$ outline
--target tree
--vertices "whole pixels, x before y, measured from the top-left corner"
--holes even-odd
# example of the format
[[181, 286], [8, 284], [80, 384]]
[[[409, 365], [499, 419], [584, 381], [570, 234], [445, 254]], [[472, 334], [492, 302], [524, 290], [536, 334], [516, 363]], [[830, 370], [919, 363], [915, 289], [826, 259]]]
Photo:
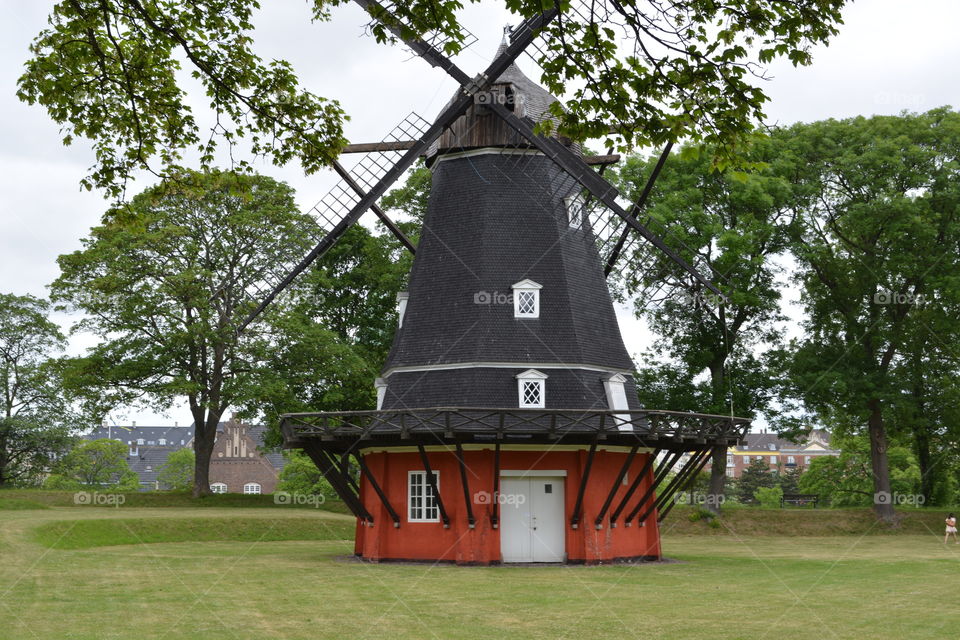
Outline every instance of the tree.
[[780, 507], [780, 503], [784, 493], [783, 489], [777, 485], [773, 487], [758, 487], [754, 494], [754, 499], [764, 508], [775, 508]]
[[[376, 392], [374, 384], [389, 351], [397, 325], [396, 295], [404, 290], [413, 257], [382, 227], [373, 231], [355, 225], [303, 276], [300, 290], [281, 311], [272, 311], [272, 340], [260, 344], [254, 391], [241, 402], [244, 415], [264, 418], [270, 428], [265, 438], [268, 447], [282, 444], [278, 421], [279, 415], [292, 412], [366, 410], [376, 409]], [[399, 223], [406, 232], [414, 226], [410, 223]]]
[[91, 487], [111, 487], [120, 490], [136, 490], [139, 484], [137, 476], [129, 467], [126, 459], [128, 447], [119, 441], [107, 439], [98, 439], [80, 444], [61, 459], [56, 468], [58, 475], [78, 482], [83, 485]]
[[[208, 469], [218, 423], [229, 406], [258, 395], [256, 370], [260, 355], [271, 343], [269, 313], [238, 336], [235, 328], [251, 309], [249, 292], [262, 290], [274, 271], [292, 255], [304, 255], [315, 231], [314, 219], [298, 213], [290, 188], [269, 178], [224, 172], [188, 173], [140, 193], [130, 203], [111, 208], [77, 252], [59, 257], [61, 275], [50, 289], [54, 299], [86, 314], [76, 328], [97, 334], [103, 341], [69, 364], [70, 386], [98, 400], [103, 409], [149, 399], [165, 407], [185, 396], [195, 423], [194, 449], [196, 454], [194, 495], [209, 494]], [[281, 304], [275, 312], [286, 313]]]
[[[816, 494], [827, 504], [838, 507], [849, 506], [874, 506], [874, 484], [871, 477], [871, 463], [870, 444], [865, 436], [846, 440], [842, 444], [842, 453], [838, 456], [819, 456], [812, 461], [808, 470], [801, 476], [799, 485], [802, 492]], [[906, 447], [891, 447], [887, 453], [891, 471], [891, 492], [889, 503], [904, 503], [903, 497], [911, 497], [907, 502], [914, 504], [922, 503], [922, 499], [916, 499], [920, 488], [920, 474], [914, 458]]]
[[194, 470], [196, 465], [196, 456], [193, 450], [188, 448], [182, 448], [170, 453], [166, 462], [159, 468], [158, 481], [163, 488], [175, 491], [190, 491], [193, 487]]
[[[804, 168], [797, 185], [807, 193], [793, 246], [799, 269], [796, 279], [802, 290], [805, 337], [794, 344], [791, 366], [792, 391], [825, 422], [839, 425], [841, 435], [868, 433], [875, 509], [879, 518], [893, 521], [894, 505], [883, 497], [891, 495], [888, 424], [892, 409], [902, 398], [903, 378], [896, 375], [896, 367], [910, 361], [911, 349], [924, 348], [934, 360], [942, 360], [958, 344], [960, 285], [955, 276], [960, 267], [960, 115], [944, 108], [921, 114], [852, 119], [797, 125], [779, 134], [790, 140], [783, 154]], [[926, 305], [938, 310], [933, 325]]]
[[0, 488], [13, 484], [31, 484], [39, 480], [48, 469], [53, 459], [67, 449], [71, 441], [69, 434], [71, 428], [79, 423], [67, 400], [60, 382], [60, 371], [53, 357], [65, 348], [66, 340], [58, 326], [48, 319], [49, 304], [35, 297], [0, 294], [0, 407]]
[[[777, 374], [772, 358], [763, 355], [779, 343], [776, 322], [783, 319], [776, 277], [782, 270], [777, 259], [787, 254], [796, 220], [795, 195], [775, 141], [757, 140], [747, 158], [766, 168], [749, 174], [715, 170], [711, 162], [712, 154], [699, 154], [688, 148], [669, 156], [650, 195], [647, 208], [648, 222], [684, 248], [685, 258], [701, 263], [730, 301], [726, 302], [711, 294], [661, 251], [642, 242], [627, 257], [644, 269], [626, 273], [622, 281], [638, 315], [646, 320], [658, 339], [638, 374], [648, 383], [652, 377], [670, 380], [670, 390], [638, 383], [645, 406], [752, 417], [770, 406]], [[641, 192], [658, 158], [629, 157], [618, 176], [625, 196], [635, 200]], [[726, 476], [727, 447], [722, 445], [713, 449], [709, 508], [719, 514]]]
[[777, 478], [774, 474], [770, 472], [768, 464], [765, 457], [757, 455], [743, 471], [737, 483], [737, 493], [738, 501], [745, 504], [754, 502], [756, 493], [759, 488], [771, 488], [777, 485]]
[[298, 451], [289, 451], [285, 453], [288, 459], [286, 464], [280, 473], [277, 490], [299, 495], [322, 495], [326, 498], [333, 499], [338, 499], [335, 491], [323, 477], [318, 467], [304, 454]]
[[799, 468], [793, 468], [787, 470], [779, 475], [779, 484], [784, 494], [795, 494], [800, 493], [800, 479], [803, 474], [803, 470]]
[[[291, 64], [281, 59], [266, 63], [254, 52], [253, 21], [257, 0], [207, 0], [184, 5], [136, 0], [64, 0], [54, 6], [48, 26], [35, 37], [18, 89], [20, 100], [43, 105], [64, 132], [65, 145], [78, 136], [92, 140], [97, 159], [85, 186], [106, 188], [110, 195], [119, 196], [128, 177], [137, 169], [173, 170], [185, 150], [198, 149], [205, 165], [212, 163], [218, 137], [231, 146], [248, 137], [251, 153], [281, 164], [297, 158], [309, 173], [332, 161], [345, 143], [342, 128], [345, 115], [338, 103], [301, 89]], [[542, 81], [557, 96], [571, 89], [569, 111], [556, 110], [561, 132], [576, 140], [607, 135], [613, 122], [623, 146], [657, 144], [680, 139], [708, 142], [726, 157], [732, 156], [754, 121], [761, 119], [766, 96], [759, 85], [763, 65], [784, 56], [797, 65], [811, 62], [811, 45], [828, 41], [840, 20], [841, 0], [778, 2], [682, 0], [670, 3], [600, 3], [572, 6], [548, 26], [541, 42]], [[390, 4], [391, 13], [371, 2], [372, 32], [379, 41], [392, 40], [388, 27], [398, 27], [406, 37], [436, 34], [446, 55], [459, 52], [465, 40], [459, 0], [424, 0]], [[184, 78], [189, 75], [201, 84], [218, 123], [210, 137], [203, 136], [189, 104], [198, 98], [188, 94]], [[505, 4], [519, 19], [538, 15], [551, 4], [528, 0]], [[328, 20], [341, 0], [313, 0], [313, 19]], [[619, 46], [625, 32], [632, 40], [626, 48]]]

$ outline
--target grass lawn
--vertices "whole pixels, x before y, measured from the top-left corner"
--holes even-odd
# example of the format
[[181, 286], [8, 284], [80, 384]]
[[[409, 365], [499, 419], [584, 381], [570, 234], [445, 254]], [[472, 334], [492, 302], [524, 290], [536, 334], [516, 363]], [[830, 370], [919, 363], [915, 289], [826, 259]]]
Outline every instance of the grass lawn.
[[949, 637], [960, 622], [960, 546], [944, 546], [937, 533], [811, 536], [747, 535], [724, 528], [699, 532], [682, 515], [665, 528], [665, 554], [681, 562], [643, 566], [462, 568], [449, 566], [369, 565], [341, 559], [351, 553], [352, 519], [338, 513], [294, 508], [63, 507], [38, 504], [0, 509], [0, 639], [195, 638], [199, 639], [508, 638], [656, 638], [737, 639], [926, 638]]

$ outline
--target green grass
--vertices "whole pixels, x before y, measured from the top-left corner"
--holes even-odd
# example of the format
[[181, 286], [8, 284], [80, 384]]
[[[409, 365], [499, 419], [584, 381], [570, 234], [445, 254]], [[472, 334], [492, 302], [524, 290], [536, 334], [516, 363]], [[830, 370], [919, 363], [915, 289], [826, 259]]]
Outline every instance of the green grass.
[[78, 521], [64, 520], [45, 523], [34, 530], [32, 539], [51, 549], [79, 549], [108, 546], [170, 542], [211, 541], [259, 542], [291, 540], [340, 540], [352, 538], [354, 531], [354, 522], [340, 519], [321, 522], [322, 526], [313, 518], [288, 518], [272, 519], [243, 517], [189, 518], [176, 518], [158, 517], [137, 519], [117, 518]]
[[[393, 564], [371, 565], [349, 560], [353, 522], [349, 517], [317, 510], [168, 507], [53, 507], [46, 509], [0, 511], [0, 638], [94, 640], [155, 638], [219, 640], [387, 638], [487, 639], [661, 638], [697, 640], [879, 638], [948, 638], [960, 618], [958, 565], [960, 546], [943, 546], [940, 527], [922, 534], [874, 535], [873, 525], [842, 535], [783, 537], [769, 532], [794, 516], [777, 511], [731, 510], [719, 533], [686, 519], [687, 512], [677, 508], [664, 528], [664, 553], [680, 562], [634, 566], [572, 567], [467, 567]], [[837, 511], [815, 515], [832, 528]], [[763, 529], [763, 535], [746, 535], [750, 526]], [[765, 528], [758, 514], [768, 514]]]
[[[272, 494], [254, 495], [245, 495], [233, 493], [212, 495], [201, 498], [194, 498], [185, 493], [169, 492], [129, 492], [125, 493], [103, 492], [112, 495], [123, 495], [123, 507], [206, 507], [273, 508], [277, 507]], [[87, 506], [75, 504], [75, 492], [37, 489], [1, 489], [0, 494], [0, 505], [6, 500], [24, 500], [40, 505], [36, 508]], [[323, 505], [324, 510], [345, 514], [349, 512], [346, 506], [338, 500], [329, 500]], [[292, 508], [313, 509], [311, 505], [278, 505], [284, 510]]]

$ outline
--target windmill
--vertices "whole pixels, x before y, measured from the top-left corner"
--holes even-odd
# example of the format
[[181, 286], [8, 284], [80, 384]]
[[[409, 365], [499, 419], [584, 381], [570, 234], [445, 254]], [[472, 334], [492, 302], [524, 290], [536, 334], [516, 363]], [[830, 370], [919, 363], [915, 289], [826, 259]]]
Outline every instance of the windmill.
[[[413, 52], [457, 81], [459, 89], [432, 123], [411, 114], [384, 141], [347, 148], [366, 155], [353, 172], [334, 166], [343, 181], [315, 208], [326, 230], [307, 257], [284, 268], [240, 329], [247, 325], [369, 210], [373, 210], [406, 247], [416, 254], [394, 344], [379, 380], [377, 410], [289, 414], [281, 422], [286, 447], [304, 449], [357, 518], [356, 553], [368, 559], [443, 560], [470, 563], [565, 561], [590, 563], [661, 556], [657, 523], [671, 510], [674, 495], [709, 461], [711, 447], [738, 443], [749, 423], [736, 417], [652, 410], [639, 406], [632, 376], [633, 365], [624, 346], [605, 281], [632, 242], [645, 242], [665, 254], [704, 288], [723, 298], [712, 281], [641, 220], [642, 202], [670, 148], [666, 148], [641, 200], [627, 207], [601, 171], [617, 157], [585, 157], [576, 143], [537, 129], [557, 99], [524, 75], [514, 63], [559, 13], [553, 8], [511, 29], [487, 69], [472, 78], [442, 53], [442, 42], [405, 38], [395, 19], [388, 26]], [[435, 177], [419, 246], [415, 247], [375, 204], [419, 157], [425, 157]], [[369, 0], [355, 0], [373, 16], [386, 16], [390, 9]], [[352, 457], [360, 470], [359, 481], [349, 472]]]

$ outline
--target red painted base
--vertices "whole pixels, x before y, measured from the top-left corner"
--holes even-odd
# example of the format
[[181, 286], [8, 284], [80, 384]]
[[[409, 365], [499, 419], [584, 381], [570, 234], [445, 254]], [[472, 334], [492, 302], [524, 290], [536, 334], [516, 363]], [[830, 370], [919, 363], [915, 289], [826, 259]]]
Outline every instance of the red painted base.
[[[500, 530], [492, 525], [493, 506], [489, 498], [494, 486], [494, 454], [492, 444], [489, 448], [471, 447], [464, 451], [468, 487], [475, 519], [475, 528], [469, 527], [459, 466], [453, 448], [427, 447], [430, 466], [440, 477], [440, 495], [450, 520], [449, 529], [440, 522], [408, 522], [408, 471], [422, 471], [424, 467], [417, 451], [407, 447], [399, 449], [369, 449], [362, 452], [367, 465], [400, 518], [400, 527], [395, 527], [388, 512], [365, 476], [360, 481], [360, 498], [376, 522], [371, 526], [358, 521], [355, 546], [356, 554], [370, 561], [393, 560], [452, 562], [467, 565], [496, 564], [502, 562]], [[655, 510], [647, 519], [644, 526], [624, 526], [623, 517], [633, 509], [652, 482], [652, 472], [648, 471], [629, 501], [616, 526], [611, 528], [609, 519], [638, 473], [642, 471], [650, 453], [637, 453], [627, 473], [627, 482], [620, 482], [600, 529], [594, 524], [628, 454], [624, 447], [597, 448], [585, 489], [579, 526], [575, 530], [570, 523], [588, 453], [586, 447], [504, 446], [500, 454], [500, 473], [534, 470], [564, 472], [564, 520], [566, 559], [569, 563], [600, 564], [632, 559], [660, 559], [661, 551]]]

